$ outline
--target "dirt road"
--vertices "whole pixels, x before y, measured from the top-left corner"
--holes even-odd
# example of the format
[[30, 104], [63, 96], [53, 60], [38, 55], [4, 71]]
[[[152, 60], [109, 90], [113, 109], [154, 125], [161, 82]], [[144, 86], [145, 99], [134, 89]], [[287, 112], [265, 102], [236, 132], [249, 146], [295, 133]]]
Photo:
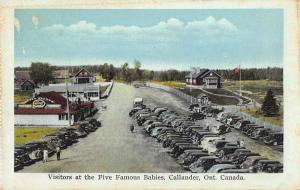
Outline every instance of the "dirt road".
[[[131, 86], [119, 83], [116, 83], [109, 98], [102, 102], [96, 103], [99, 105], [103, 104], [107, 105], [107, 110], [98, 115], [102, 121], [102, 127], [85, 138], [80, 139], [79, 143], [73, 145], [67, 149], [62, 151], [62, 161], [56, 161], [55, 156], [51, 157], [48, 163], [39, 162], [25, 168], [19, 172], [108, 172], [106, 173], [114, 172], [136, 172], [140, 173], [147, 172], [184, 172], [181, 168], [166, 152], [155, 140], [150, 137], [145, 137], [141, 129], [139, 129], [133, 134], [129, 130], [132, 120], [128, 116], [128, 112], [132, 107], [132, 103], [135, 96], [140, 96], [143, 91], [147, 91], [144, 96], [155, 98], [165, 96], [159, 101], [165, 103], [178, 101], [178, 106], [181, 106], [179, 101], [171, 95], [156, 90], [144, 89], [137, 89]], [[162, 99], [169, 98], [166, 102]]]

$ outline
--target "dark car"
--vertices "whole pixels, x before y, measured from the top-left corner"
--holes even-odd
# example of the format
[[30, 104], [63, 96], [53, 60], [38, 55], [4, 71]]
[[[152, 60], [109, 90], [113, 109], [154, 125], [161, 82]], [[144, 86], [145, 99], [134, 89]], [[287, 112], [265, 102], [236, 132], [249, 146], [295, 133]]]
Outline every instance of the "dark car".
[[215, 164], [217, 165], [213, 165], [209, 170], [208, 168], [207, 173], [220, 173], [225, 171], [226, 170], [233, 169], [237, 169], [237, 166], [236, 166], [232, 164]]
[[174, 149], [170, 154], [172, 157], [177, 158], [185, 151], [188, 150], [202, 150], [202, 148], [194, 145], [180, 145], [182, 146], [178, 146], [175, 148]]
[[253, 126], [258, 126], [256, 124], [250, 123], [251, 124], [247, 124], [241, 127], [240, 130], [244, 133]]
[[[272, 173], [276, 173], [282, 168], [282, 164], [281, 163], [277, 161], [267, 160], [259, 160], [255, 166], [255, 167], [257, 171], [257, 172]], [[271, 167], [268, 166], [272, 165], [271, 166]], [[278, 167], [273, 167], [276, 166]]]
[[189, 110], [192, 111], [194, 110], [194, 108], [199, 107], [200, 107], [199, 104], [192, 104], [189, 106]]
[[203, 113], [199, 113], [197, 112], [195, 113], [196, 112], [193, 113], [189, 115], [189, 119], [194, 121], [197, 120], [201, 120], [206, 118], [206, 117]]
[[184, 162], [179, 162], [180, 165], [181, 163], [184, 169], [188, 169], [191, 163], [195, 162], [195, 161], [201, 157], [210, 155], [206, 152], [202, 152], [204, 151], [200, 152], [197, 152], [191, 153], [182, 161]]
[[253, 169], [249, 168], [251, 169], [230, 169], [222, 170], [218, 173], [256, 173]]
[[98, 128], [102, 126], [101, 121], [96, 120], [96, 119], [93, 118], [89, 120], [89, 123]]
[[232, 163], [236, 164], [240, 165], [239, 164], [243, 163], [246, 159], [247, 157], [254, 156], [260, 156], [260, 154], [252, 152], [244, 152], [239, 154], [238, 153], [237, 157], [231, 159]]
[[272, 130], [268, 128], [259, 128], [257, 129], [256, 129], [253, 131], [252, 132], [249, 136], [251, 138], [257, 140], [261, 140], [271, 132]]
[[279, 145], [283, 145], [283, 133], [281, 132], [272, 132], [274, 133], [269, 133], [269, 135], [263, 138], [263, 142], [268, 145], [272, 145], [274, 146]]
[[23, 166], [19, 159], [15, 157], [14, 160], [14, 171], [17, 171], [23, 169]]
[[215, 156], [203, 156], [205, 157], [201, 157], [196, 161], [189, 166], [190, 171], [194, 173], [205, 173], [209, 168], [217, 163], [217, 161], [215, 161], [219, 158]]
[[17, 158], [20, 163], [24, 166], [28, 166], [34, 163], [35, 161], [31, 159], [30, 159], [29, 155], [25, 150], [21, 149], [15, 149], [14, 152], [14, 157]]
[[264, 129], [264, 126], [252, 126], [251, 128], [247, 130], [245, 134], [248, 136], [250, 136], [254, 130], [255, 131], [257, 129]]
[[246, 126], [246, 125], [252, 123], [248, 120], [242, 120], [238, 121], [237, 123], [235, 123], [233, 127], [238, 130], [242, 130], [240, 129]]
[[265, 160], [267, 159], [261, 156], [250, 156], [248, 157], [247, 157], [245, 161], [240, 165], [240, 167], [245, 169], [246, 168], [254, 167], [259, 160]]

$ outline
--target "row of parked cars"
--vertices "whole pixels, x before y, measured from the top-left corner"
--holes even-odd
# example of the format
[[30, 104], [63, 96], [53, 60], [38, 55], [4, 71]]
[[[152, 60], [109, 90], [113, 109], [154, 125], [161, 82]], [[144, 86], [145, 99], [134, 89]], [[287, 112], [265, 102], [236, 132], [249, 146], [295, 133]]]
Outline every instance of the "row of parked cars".
[[48, 134], [39, 140], [35, 141], [29, 142], [23, 145], [16, 145], [14, 151], [14, 170], [17, 171], [23, 169], [24, 166], [27, 166], [32, 164], [43, 159], [43, 150], [47, 149], [48, 153], [49, 158], [50, 157], [55, 154], [56, 147], [60, 146], [60, 149], [65, 149], [75, 143], [77, 143], [79, 138], [85, 138], [88, 134], [93, 132], [97, 130], [101, 126], [101, 122], [95, 119], [90, 119], [80, 123], [78, 128], [72, 127], [68, 127], [62, 128], [55, 132]]
[[231, 128], [235, 129], [239, 131], [245, 135], [259, 142], [272, 147], [278, 150], [283, 151], [283, 133], [284, 132], [258, 125], [248, 120], [246, 120], [241, 117], [234, 114], [222, 112], [220, 112], [215, 116], [217, 121], [219, 121], [225, 125]]
[[[133, 118], [136, 122], [137, 126], [141, 127], [145, 133], [154, 138], [163, 145], [161, 147], [168, 149], [169, 155], [173, 157], [183, 168], [192, 172], [199, 173], [251, 173], [262, 172], [275, 173], [282, 172], [283, 166], [280, 162], [270, 160], [262, 156], [247, 149], [238, 142], [233, 142], [222, 137], [221, 135], [230, 131], [230, 127], [226, 125], [222, 125], [217, 127], [213, 126], [205, 126], [197, 124], [195, 117], [185, 116], [172, 111], [165, 107], [157, 107], [151, 108], [144, 106], [136, 106], [129, 112], [129, 116]], [[202, 113], [205, 117], [211, 117], [217, 114], [216, 110], [211, 109]], [[197, 117], [198, 120], [204, 117]]]

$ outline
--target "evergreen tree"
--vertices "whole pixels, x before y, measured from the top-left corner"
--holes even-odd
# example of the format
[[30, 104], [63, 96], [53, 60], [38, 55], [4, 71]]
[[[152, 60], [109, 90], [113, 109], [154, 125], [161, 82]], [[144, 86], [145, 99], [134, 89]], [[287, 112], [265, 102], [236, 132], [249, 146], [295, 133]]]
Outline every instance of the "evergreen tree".
[[264, 99], [264, 101], [262, 107], [262, 111], [265, 116], [274, 116], [278, 114], [279, 110], [279, 108], [276, 102], [276, 99], [274, 98], [273, 91], [270, 89], [269, 89]]

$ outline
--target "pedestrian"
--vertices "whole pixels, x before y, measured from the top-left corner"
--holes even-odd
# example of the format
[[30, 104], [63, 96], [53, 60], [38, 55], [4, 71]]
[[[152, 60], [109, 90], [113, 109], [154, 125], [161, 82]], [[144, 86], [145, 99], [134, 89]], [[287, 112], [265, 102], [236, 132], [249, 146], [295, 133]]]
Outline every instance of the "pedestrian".
[[134, 130], [134, 125], [131, 125], [130, 128], [130, 130], [133, 134]]
[[60, 159], [61, 150], [59, 146], [56, 147], [56, 152], [57, 160], [61, 160]]
[[43, 163], [48, 161], [48, 151], [49, 150], [45, 149], [43, 151]]
[[240, 140], [238, 137], [237, 142], [237, 144], [240, 148], [240, 143], [241, 145]]

